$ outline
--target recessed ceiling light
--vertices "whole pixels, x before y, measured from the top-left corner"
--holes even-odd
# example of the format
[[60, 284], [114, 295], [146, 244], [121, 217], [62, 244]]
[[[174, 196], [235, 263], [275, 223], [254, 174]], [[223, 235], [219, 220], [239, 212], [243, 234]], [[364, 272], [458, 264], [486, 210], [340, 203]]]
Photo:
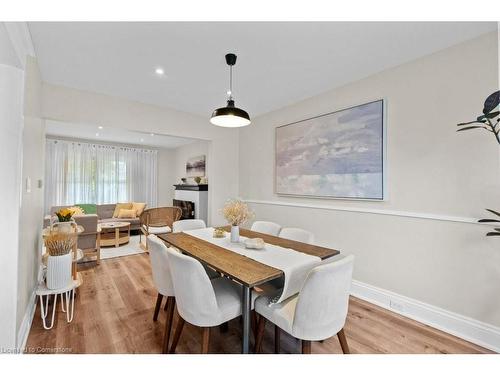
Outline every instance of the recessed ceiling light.
[[162, 76], [166, 73], [164, 73], [164, 69], [159, 67], [155, 69], [155, 73], [158, 75]]
[[99, 135], [99, 133], [96, 133], [96, 137], [100, 136]]
[[103, 129], [103, 126], [98, 126], [98, 129], [101, 129], [99, 130]]
[[154, 136], [156, 134], [152, 133], [151, 132], [150, 136]]
[[142, 138], [139, 140], [142, 142], [144, 142], [144, 139]]

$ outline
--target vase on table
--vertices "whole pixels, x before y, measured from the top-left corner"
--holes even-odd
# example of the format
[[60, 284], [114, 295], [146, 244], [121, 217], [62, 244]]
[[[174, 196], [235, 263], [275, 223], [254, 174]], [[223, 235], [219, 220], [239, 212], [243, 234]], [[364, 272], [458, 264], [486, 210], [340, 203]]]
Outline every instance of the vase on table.
[[231, 230], [230, 241], [234, 243], [235, 243], [239, 242], [240, 238], [239, 233], [239, 226], [237, 225], [231, 225]]

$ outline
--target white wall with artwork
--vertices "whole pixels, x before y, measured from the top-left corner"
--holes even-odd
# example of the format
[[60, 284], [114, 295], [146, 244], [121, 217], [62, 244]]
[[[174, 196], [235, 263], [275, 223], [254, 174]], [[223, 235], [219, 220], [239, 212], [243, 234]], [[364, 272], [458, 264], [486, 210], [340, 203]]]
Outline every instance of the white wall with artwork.
[[[498, 89], [498, 39], [496, 33], [491, 33], [357, 81], [296, 104], [254, 119], [252, 125], [240, 130], [240, 196], [248, 200], [258, 219], [274, 221], [284, 226], [296, 226], [314, 232], [317, 244], [339, 249], [345, 254], [356, 254], [355, 283], [362, 291], [386, 290], [446, 312], [447, 317], [456, 315], [483, 327], [500, 327], [500, 301], [498, 295], [500, 254], [497, 240], [485, 237], [488, 228], [475, 222], [485, 215], [484, 208], [500, 203], [500, 162], [496, 140], [484, 131], [456, 133], [456, 125], [480, 111], [485, 98]], [[381, 99], [386, 102], [387, 196], [386, 200], [316, 199], [276, 194], [274, 177], [297, 176], [307, 167], [325, 164], [321, 156], [321, 144], [342, 138], [340, 134], [330, 135], [323, 140], [314, 127], [306, 126], [299, 131], [303, 143], [316, 143], [313, 160], [313, 150], [293, 145], [294, 133], [278, 144], [278, 154], [275, 160], [275, 133], [278, 127]], [[323, 194], [325, 187], [303, 184], [291, 185], [292, 192]], [[349, 149], [350, 154], [357, 147], [350, 142], [325, 149], [325, 154]], [[337, 188], [329, 186], [327, 192], [334, 193]], [[334, 163], [343, 161], [335, 157], [329, 159]], [[281, 163], [275, 172], [274, 160]]]

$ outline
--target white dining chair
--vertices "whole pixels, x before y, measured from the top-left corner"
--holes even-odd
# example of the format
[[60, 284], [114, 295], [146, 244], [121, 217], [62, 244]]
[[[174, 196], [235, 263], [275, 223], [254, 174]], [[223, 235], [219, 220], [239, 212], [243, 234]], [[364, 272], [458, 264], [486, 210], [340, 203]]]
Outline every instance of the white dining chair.
[[291, 240], [305, 243], [310, 244], [312, 244], [314, 240], [314, 234], [306, 230], [298, 228], [282, 228], [279, 233], [278, 236], [281, 238], [283, 238]]
[[[172, 278], [176, 296], [177, 308], [179, 317], [170, 349], [170, 354], [175, 352], [185, 322], [202, 328], [202, 354], [208, 353], [210, 333], [210, 327], [218, 326], [240, 316], [242, 312], [242, 305], [241, 301], [242, 291], [241, 286], [225, 278], [209, 279], [201, 263], [197, 260], [168, 248], [168, 255], [172, 273]], [[252, 303], [256, 298], [252, 297]]]
[[156, 235], [152, 234], [147, 236], [147, 241], [152, 269], [153, 280], [158, 293], [153, 317], [153, 321], [157, 321], [163, 297], [168, 297], [164, 308], [167, 312], [166, 322], [163, 345], [163, 353], [168, 353], [168, 347], [172, 324], [172, 320], [176, 301], [175, 296], [174, 289], [171, 277], [171, 273], [169, 261], [167, 253], [167, 246]]
[[349, 350], [343, 328], [347, 317], [349, 298], [352, 276], [354, 256], [350, 255], [338, 261], [320, 265], [311, 270], [300, 292], [296, 295], [278, 304], [270, 304], [270, 296], [261, 296], [255, 302], [255, 310], [260, 316], [255, 347], [256, 353], [260, 352], [266, 319], [275, 324], [275, 352], [279, 353], [280, 330], [283, 330], [294, 337], [302, 340], [302, 354], [311, 354], [311, 341], [321, 341], [337, 334], [344, 354], [348, 354]]
[[186, 219], [188, 220], [183, 220], [175, 221], [173, 224], [173, 231], [174, 233], [181, 232], [189, 230], [200, 229], [206, 228], [206, 225], [204, 221], [200, 219]]
[[277, 236], [280, 231], [281, 227], [280, 225], [273, 222], [265, 221], [255, 221], [252, 225], [251, 230], [254, 231], [258, 232], [275, 236]]

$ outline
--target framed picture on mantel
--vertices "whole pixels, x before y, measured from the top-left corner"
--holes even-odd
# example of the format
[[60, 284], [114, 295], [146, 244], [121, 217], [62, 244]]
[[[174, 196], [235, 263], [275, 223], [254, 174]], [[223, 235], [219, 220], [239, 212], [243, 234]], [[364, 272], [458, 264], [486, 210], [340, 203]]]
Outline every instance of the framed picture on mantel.
[[192, 157], [187, 160], [186, 165], [186, 177], [204, 177], [205, 175], [206, 163], [206, 159], [205, 155], [201, 155], [201, 156]]
[[385, 143], [384, 100], [372, 102], [322, 115], [276, 128], [275, 141], [275, 192], [279, 195], [325, 198], [384, 200], [385, 164]]

